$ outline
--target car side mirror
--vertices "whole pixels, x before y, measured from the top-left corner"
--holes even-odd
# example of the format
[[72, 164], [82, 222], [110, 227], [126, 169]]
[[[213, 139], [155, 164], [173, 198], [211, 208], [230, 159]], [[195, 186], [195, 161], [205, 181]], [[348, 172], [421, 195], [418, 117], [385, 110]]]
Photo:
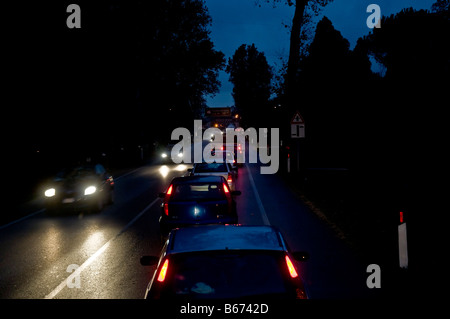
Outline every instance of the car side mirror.
[[299, 251], [291, 253], [291, 254], [295, 260], [300, 261], [307, 261], [310, 257], [309, 253], [304, 251]]
[[140, 259], [140, 264], [144, 266], [152, 266], [157, 264], [159, 260], [159, 257], [155, 256], [142, 256]]
[[237, 190], [233, 191], [231, 191], [231, 195], [241, 195], [241, 191]]
[[167, 193], [159, 193], [158, 196], [160, 198], [164, 198], [166, 194]]

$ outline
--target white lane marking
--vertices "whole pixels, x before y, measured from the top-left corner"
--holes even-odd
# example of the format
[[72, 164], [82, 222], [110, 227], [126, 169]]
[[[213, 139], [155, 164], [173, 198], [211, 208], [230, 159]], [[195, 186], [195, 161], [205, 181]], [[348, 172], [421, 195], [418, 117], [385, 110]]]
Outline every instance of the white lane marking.
[[261, 215], [264, 225], [270, 225], [270, 223], [263, 205], [255, 184], [252, 174], [248, 165], [249, 164], [244, 165], [246, 166], [249, 175], [249, 179], [254, 192], [257, 203], [258, 206], [261, 213]]
[[0, 230], [7, 227], [24, 220], [40, 213], [44, 212], [45, 210], [45, 208], [43, 208], [39, 210], [25, 216], [16, 220], [10, 222], [10, 223], [0, 226]]
[[49, 294], [44, 297], [44, 299], [51, 299], [55, 297], [59, 292], [67, 286], [67, 283], [72, 281], [75, 277], [80, 276], [80, 273], [87, 267], [105, 251], [111, 243], [113, 241], [120, 235], [123, 233], [137, 220], [149, 209], [157, 202], [161, 199], [157, 198], [148, 205], [129, 222], [123, 229], [107, 242], [91, 256], [81, 265], [64, 280], [54, 289]]

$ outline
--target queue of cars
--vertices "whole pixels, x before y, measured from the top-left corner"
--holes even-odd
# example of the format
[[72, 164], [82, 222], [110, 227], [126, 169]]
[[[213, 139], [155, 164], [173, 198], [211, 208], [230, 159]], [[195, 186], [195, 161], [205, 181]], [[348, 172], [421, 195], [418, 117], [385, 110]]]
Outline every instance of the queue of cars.
[[[235, 197], [241, 195], [241, 191], [236, 189], [236, 180], [238, 176], [235, 154], [223, 149], [213, 149], [211, 155], [224, 160], [216, 162], [195, 163], [185, 176], [173, 178], [165, 191], [159, 194], [162, 201], [159, 221], [161, 234], [164, 244], [160, 256], [142, 256], [141, 265], [153, 265], [157, 266], [145, 292], [145, 299], [179, 300], [190, 299], [240, 299], [251, 300], [255, 298], [296, 299], [308, 299], [308, 293], [295, 262], [307, 260], [308, 254], [304, 252], [291, 252], [280, 232], [272, 226], [246, 226], [239, 224], [238, 212]], [[114, 179], [101, 164], [85, 164], [61, 171], [47, 184], [44, 191], [46, 211], [50, 214], [81, 209], [99, 213], [105, 205], [114, 203]]]
[[162, 200], [160, 222], [161, 235], [166, 241], [159, 256], [141, 256], [141, 264], [145, 266], [157, 265], [145, 293], [145, 299], [170, 300], [189, 300], [196, 299], [219, 300], [238, 299], [251, 300], [260, 298], [281, 299], [308, 299], [308, 292], [294, 262], [308, 260], [307, 252], [290, 252], [282, 234], [273, 226], [244, 226], [239, 223], [235, 199], [241, 192], [235, 189], [238, 172], [235, 157], [231, 152], [221, 149], [213, 149], [211, 155], [222, 158], [224, 161], [195, 163], [186, 176], [173, 178], [165, 192], [158, 194]]

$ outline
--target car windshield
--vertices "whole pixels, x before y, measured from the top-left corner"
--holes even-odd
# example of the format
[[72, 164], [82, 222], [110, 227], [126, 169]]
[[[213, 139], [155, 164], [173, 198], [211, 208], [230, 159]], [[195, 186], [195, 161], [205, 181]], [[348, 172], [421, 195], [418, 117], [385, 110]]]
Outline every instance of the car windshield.
[[219, 183], [200, 183], [186, 184], [174, 184], [174, 188], [171, 197], [171, 201], [176, 201], [199, 200], [218, 200], [227, 199], [223, 190], [223, 185]]
[[228, 172], [227, 166], [227, 163], [197, 163], [195, 167], [195, 173], [203, 173], [222, 172]]
[[57, 179], [77, 179], [86, 177], [90, 176], [94, 176], [96, 172], [95, 171], [94, 167], [88, 166], [82, 166], [78, 167], [69, 169], [65, 169], [59, 172], [56, 176]]
[[287, 266], [283, 264], [284, 252], [260, 251], [241, 251], [213, 251], [206, 253], [180, 253], [169, 257], [170, 263], [167, 280], [161, 293], [161, 297], [171, 298], [175, 297], [204, 298], [234, 298], [258, 296], [284, 296], [295, 293], [295, 289], [287, 278], [287, 274], [282, 268]]
[[220, 155], [221, 154], [223, 158], [223, 160], [228, 162], [229, 163], [233, 163], [234, 158], [232, 153], [230, 152], [220, 151], [216, 151], [216, 154]]

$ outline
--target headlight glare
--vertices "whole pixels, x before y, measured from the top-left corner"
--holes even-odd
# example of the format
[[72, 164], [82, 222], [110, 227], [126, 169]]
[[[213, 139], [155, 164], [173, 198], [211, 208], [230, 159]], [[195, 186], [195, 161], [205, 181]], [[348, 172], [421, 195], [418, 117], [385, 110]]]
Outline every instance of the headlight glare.
[[44, 193], [45, 196], [47, 197], [51, 197], [55, 196], [56, 191], [55, 190], [54, 188], [51, 188], [47, 189]]
[[86, 188], [84, 192], [84, 195], [88, 195], [92, 194], [96, 192], [96, 187], [94, 186], [90, 186]]

